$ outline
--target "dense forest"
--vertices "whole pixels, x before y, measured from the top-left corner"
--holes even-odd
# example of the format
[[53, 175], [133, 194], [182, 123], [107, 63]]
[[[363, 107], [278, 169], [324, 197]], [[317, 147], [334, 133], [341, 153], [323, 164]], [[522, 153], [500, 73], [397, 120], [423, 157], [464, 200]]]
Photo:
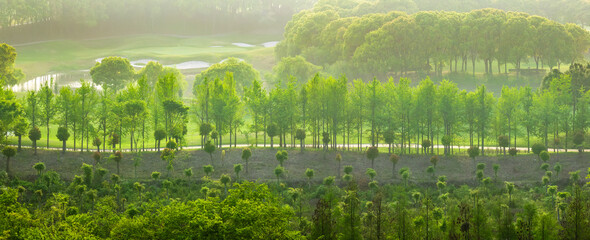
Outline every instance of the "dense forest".
[[484, 74], [507, 73], [514, 67], [517, 73], [521, 73], [521, 64], [532, 60], [537, 70], [545, 65], [550, 68], [559, 67], [561, 63], [570, 64], [583, 59], [590, 45], [590, 33], [574, 23], [562, 24], [542, 17], [529, 15], [521, 12], [506, 12], [495, 9], [482, 9], [465, 13], [447, 12], [420, 12], [410, 15], [404, 12], [394, 12], [347, 16], [345, 12], [317, 8], [313, 10], [303, 11], [295, 15], [285, 28], [285, 38], [276, 48], [277, 58], [301, 55], [310, 62], [322, 66], [330, 72], [345, 73], [350, 77], [394, 76], [406, 76], [408, 72], [417, 73], [421, 76], [440, 76], [444, 71], [449, 73], [470, 71], [474, 76], [476, 72], [476, 64], [482, 64]]

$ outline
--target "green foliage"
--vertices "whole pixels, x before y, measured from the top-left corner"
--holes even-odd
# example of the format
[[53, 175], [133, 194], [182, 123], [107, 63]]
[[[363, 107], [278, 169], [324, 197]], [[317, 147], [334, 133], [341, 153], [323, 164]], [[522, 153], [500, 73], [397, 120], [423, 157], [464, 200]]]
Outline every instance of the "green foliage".
[[210, 173], [211, 174], [213, 171], [214, 173], [214, 169], [212, 165], [207, 165], [203, 166], [204, 173], [205, 173], [208, 178]]
[[135, 71], [131, 65], [128, 59], [119, 57], [107, 57], [98, 62], [97, 62], [95, 66], [91, 68], [90, 73], [92, 77], [93, 82], [98, 85], [104, 86], [111, 89], [120, 89], [133, 79], [135, 75]]
[[11, 158], [15, 156], [17, 151], [16, 152], [16, 148], [10, 146], [6, 146], [2, 149], [2, 153], [7, 159]]
[[518, 151], [516, 148], [510, 148], [509, 151], [509, 155], [514, 157], [515, 156], [517, 155]]
[[430, 163], [432, 164], [435, 169], [437, 165], [439, 161], [439, 160], [438, 156], [432, 156], [430, 159]]
[[534, 144], [533, 144], [531, 148], [533, 152], [535, 155], [539, 155], [541, 152], [546, 151], [547, 151], [547, 147], [541, 143], [536, 143]]
[[285, 162], [288, 158], [288, 152], [284, 150], [279, 150], [275, 155], [276, 158], [280, 165], [281, 166], [283, 166], [284, 160]]
[[368, 177], [369, 175], [370, 180], [373, 181], [375, 177], [377, 174], [377, 173], [374, 169], [370, 168], [368, 168], [365, 173]]
[[196, 85], [204, 80], [205, 78], [210, 79], [222, 78], [226, 76], [226, 73], [231, 72], [235, 79], [236, 87], [240, 91], [246, 87], [250, 86], [254, 80], [260, 80], [259, 72], [255, 69], [249, 64], [242, 60], [235, 58], [231, 57], [220, 63], [214, 64], [208, 68], [204, 71], [195, 76]]
[[58, 129], [56, 137], [61, 141], [67, 141], [69, 139], [70, 135], [67, 128], [62, 126], [61, 125]]
[[475, 159], [475, 157], [479, 156], [480, 150], [478, 147], [473, 147], [473, 146], [468, 149], [468, 154], [470, 158]]
[[177, 147], [177, 143], [173, 140], [171, 140], [167, 142], [166, 147], [167, 149], [172, 150], [176, 149]]
[[550, 158], [550, 154], [546, 151], [542, 151], [539, 155], [539, 156], [543, 162], [547, 162]]
[[345, 174], [351, 174], [353, 170], [353, 167], [349, 165], [345, 165], [347, 166], [344, 166], [344, 170], [343, 170]]

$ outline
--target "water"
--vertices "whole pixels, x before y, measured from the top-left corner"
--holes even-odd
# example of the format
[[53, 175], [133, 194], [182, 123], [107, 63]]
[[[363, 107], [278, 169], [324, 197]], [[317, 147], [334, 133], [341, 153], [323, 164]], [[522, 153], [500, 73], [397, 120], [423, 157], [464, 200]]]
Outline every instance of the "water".
[[206, 62], [202, 61], [187, 61], [189, 62], [185, 62], [173, 65], [167, 65], [167, 67], [174, 67], [179, 70], [183, 70], [196, 69], [206, 68], [210, 67], [210, 64]]
[[[81, 71], [76, 71], [65, 73], [53, 73], [37, 77], [34, 78], [23, 83], [18, 84], [12, 87], [12, 90], [15, 92], [38, 91], [44, 84], [48, 83], [53, 86], [53, 87], [56, 92], [63, 86], [69, 86], [75, 89], [81, 87], [80, 79], [83, 79], [87, 81], [91, 81], [91, 77], [88, 70], [83, 70]], [[92, 84], [98, 91], [103, 89], [99, 86]]]
[[269, 48], [276, 47], [276, 45], [280, 42], [278, 41], [272, 41], [270, 42], [262, 43], [261, 45], [266, 48]]
[[157, 62], [157, 60], [149, 59], [142, 59], [138, 60], [132, 61], [130, 63], [133, 67], [138, 68], [143, 68], [151, 61]]
[[255, 47], [255, 45], [253, 45], [245, 43], [232, 43], [232, 45], [240, 47], [249, 47], [247, 48], [251, 47]]

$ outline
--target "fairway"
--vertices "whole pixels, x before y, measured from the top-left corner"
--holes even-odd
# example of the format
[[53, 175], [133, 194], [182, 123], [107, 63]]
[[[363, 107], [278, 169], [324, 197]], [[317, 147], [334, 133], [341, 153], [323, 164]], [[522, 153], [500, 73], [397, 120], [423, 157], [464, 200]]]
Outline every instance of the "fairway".
[[[254, 65], [255, 68], [261, 71], [269, 71], [274, 64], [274, 47], [263, 47], [264, 43], [282, 40], [282, 33], [249, 34], [239, 33], [229, 33], [227, 34], [192, 36], [153, 35], [145, 35], [123, 36], [108, 38], [81, 40], [62, 40], [28, 44], [15, 45], [18, 55], [15, 66], [22, 69], [26, 75], [26, 80], [50, 73], [54, 73], [87, 70], [94, 66], [97, 59], [109, 56], [120, 56], [125, 57], [132, 61], [144, 59], [155, 59], [166, 65], [173, 65], [188, 61], [202, 61], [213, 64], [229, 57], [235, 57], [243, 59]], [[232, 43], [246, 43], [254, 46], [251, 47], [240, 47]]]

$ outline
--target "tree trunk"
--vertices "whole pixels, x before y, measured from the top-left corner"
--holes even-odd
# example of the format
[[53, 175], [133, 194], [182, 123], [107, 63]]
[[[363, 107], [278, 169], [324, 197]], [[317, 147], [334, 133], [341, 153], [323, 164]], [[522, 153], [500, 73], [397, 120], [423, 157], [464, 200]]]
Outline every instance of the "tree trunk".
[[66, 149], [66, 141], [64, 141], [66, 140], [62, 141], [62, 153], [65, 153]]

